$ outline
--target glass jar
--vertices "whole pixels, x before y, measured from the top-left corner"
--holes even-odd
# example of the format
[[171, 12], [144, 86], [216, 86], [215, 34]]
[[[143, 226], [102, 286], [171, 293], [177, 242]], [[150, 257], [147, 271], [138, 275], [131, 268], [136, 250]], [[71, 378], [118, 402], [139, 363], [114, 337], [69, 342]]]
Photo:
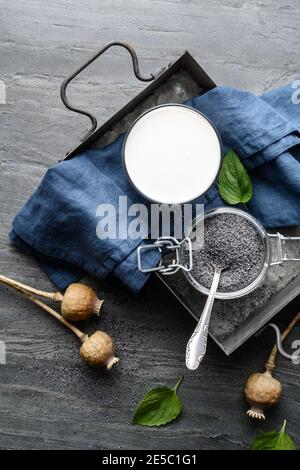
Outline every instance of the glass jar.
[[[159, 272], [165, 275], [171, 275], [181, 269], [189, 283], [196, 289], [205, 295], [209, 295], [209, 290], [198, 282], [192, 275], [193, 259], [193, 250], [192, 245], [193, 233], [198, 224], [203, 223], [205, 219], [209, 218], [222, 213], [231, 214], [235, 214], [247, 220], [253, 226], [260, 237], [264, 248], [264, 259], [257, 277], [248, 285], [236, 291], [221, 292], [217, 292], [215, 297], [219, 299], [232, 299], [244, 296], [250, 293], [260, 286], [264, 282], [270, 266], [280, 265], [284, 262], [291, 261], [300, 261], [300, 258], [289, 258], [286, 254], [285, 246], [287, 241], [299, 241], [300, 237], [286, 237], [279, 233], [272, 234], [268, 233], [258, 220], [247, 212], [236, 208], [228, 207], [221, 207], [216, 209], [210, 210], [194, 219], [191, 225], [185, 232], [185, 237], [181, 242], [172, 237], [160, 237], [154, 244], [142, 246], [138, 248], [138, 269], [143, 272]], [[156, 248], [163, 252], [174, 252], [175, 256], [167, 266], [162, 259], [156, 268], [146, 269], [142, 267], [142, 251]], [[272, 250], [271, 243], [272, 238], [275, 242], [276, 248], [275, 252]], [[188, 249], [188, 260], [186, 255]]]

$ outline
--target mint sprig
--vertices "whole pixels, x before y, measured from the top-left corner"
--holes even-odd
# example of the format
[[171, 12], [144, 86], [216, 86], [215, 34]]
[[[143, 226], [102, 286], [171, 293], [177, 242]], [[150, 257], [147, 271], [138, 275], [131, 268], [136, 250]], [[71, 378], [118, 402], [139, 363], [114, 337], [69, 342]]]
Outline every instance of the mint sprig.
[[252, 197], [252, 184], [246, 169], [235, 151], [230, 149], [224, 157], [218, 179], [218, 186], [219, 192], [223, 200], [228, 203], [234, 205], [239, 203], [246, 204]]
[[281, 430], [278, 432], [268, 432], [257, 436], [254, 440], [251, 446], [251, 450], [296, 450], [296, 446], [294, 441], [289, 435], [285, 433], [286, 424], [286, 420], [284, 420]]
[[171, 389], [165, 386], [155, 388], [149, 391], [138, 405], [133, 418], [133, 424], [148, 426], [162, 426], [176, 419], [180, 414], [182, 407], [180, 399], [177, 394], [178, 389], [183, 380], [183, 375], [177, 383], [174, 388]]

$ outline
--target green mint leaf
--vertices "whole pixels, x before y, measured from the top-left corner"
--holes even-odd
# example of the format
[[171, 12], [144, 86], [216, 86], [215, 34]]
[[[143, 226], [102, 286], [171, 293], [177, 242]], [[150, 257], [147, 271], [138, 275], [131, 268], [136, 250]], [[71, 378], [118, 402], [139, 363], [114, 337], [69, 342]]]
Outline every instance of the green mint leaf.
[[176, 419], [180, 413], [182, 408], [181, 402], [177, 394], [177, 390], [183, 380], [182, 376], [173, 389], [164, 386], [155, 388], [150, 391], [144, 396], [143, 400], [139, 403], [134, 415], [133, 424], [148, 426], [162, 426]]
[[230, 204], [247, 203], [252, 197], [252, 184], [246, 169], [245, 168], [234, 150], [229, 150], [224, 157], [218, 179], [218, 188], [221, 196], [224, 201]]
[[251, 450], [296, 450], [296, 446], [294, 441], [289, 435], [285, 433], [286, 421], [285, 419], [283, 425], [279, 432], [270, 432], [262, 434], [256, 437], [253, 442], [251, 446]]

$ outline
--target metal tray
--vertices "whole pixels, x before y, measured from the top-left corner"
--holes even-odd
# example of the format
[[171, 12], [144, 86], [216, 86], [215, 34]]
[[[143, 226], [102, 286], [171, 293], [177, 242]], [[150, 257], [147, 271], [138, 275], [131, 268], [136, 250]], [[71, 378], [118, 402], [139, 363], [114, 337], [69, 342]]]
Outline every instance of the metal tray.
[[[111, 142], [119, 135], [127, 130], [135, 119], [144, 111], [156, 105], [170, 102], [183, 103], [191, 97], [202, 94], [216, 86], [208, 76], [187, 51], [174, 62], [160, 69], [149, 77], [142, 77], [139, 71], [138, 59], [132, 47], [127, 44], [117, 42], [109, 44], [102, 49], [63, 82], [61, 89], [61, 96], [64, 103], [69, 109], [88, 116], [91, 120], [91, 128], [76, 148], [68, 152], [66, 158], [72, 158], [79, 152], [88, 148], [100, 148]], [[287, 263], [282, 266], [277, 266], [270, 269], [266, 280], [262, 286], [251, 294], [241, 298], [227, 301], [217, 300], [215, 304], [210, 327], [210, 336], [228, 356], [255, 333], [300, 293], [300, 263]], [[97, 120], [90, 112], [77, 109], [70, 104], [66, 96], [66, 89], [71, 80], [108, 49], [113, 46], [119, 46], [125, 48], [130, 54], [132, 61], [135, 75], [140, 81], [151, 82], [147, 87], [103, 125], [97, 129]], [[173, 276], [163, 276], [156, 274], [164, 284], [175, 296], [192, 316], [197, 320], [201, 313], [206, 297], [191, 287], [181, 272]], [[281, 230], [282, 234], [300, 235], [300, 228]], [[300, 252], [300, 242], [293, 245], [293, 255]]]

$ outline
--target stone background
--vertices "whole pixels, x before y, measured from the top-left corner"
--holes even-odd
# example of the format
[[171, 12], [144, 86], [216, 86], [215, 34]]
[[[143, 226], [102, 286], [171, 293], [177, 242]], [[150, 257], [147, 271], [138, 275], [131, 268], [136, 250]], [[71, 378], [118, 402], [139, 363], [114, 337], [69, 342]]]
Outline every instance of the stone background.
[[[7, 346], [7, 365], [0, 365], [0, 448], [95, 449], [246, 449], [257, 432], [278, 429], [285, 417], [288, 421], [288, 430], [299, 443], [299, 368], [279, 357], [277, 375], [284, 384], [284, 395], [278, 407], [270, 412], [266, 423], [255, 423], [246, 418], [241, 386], [251, 371], [260, 370], [273, 341], [272, 331], [250, 341], [228, 358], [210, 340], [206, 359], [196, 373], [186, 372], [184, 364], [185, 343], [194, 326], [194, 321], [157, 280], [152, 279], [138, 301], [114, 281], [97, 283], [97, 291], [106, 299], [103, 317], [83, 325], [87, 332], [102, 327], [115, 338], [121, 361], [118, 368], [110, 373], [91, 370], [81, 364], [77, 340], [51, 318], [8, 289], [0, 287], [0, 338]], [[33, 260], [9, 245], [7, 237], [13, 217], [39, 183], [46, 169], [62, 157], [69, 148], [75, 145], [88, 124], [86, 118], [73, 115], [60, 103], [59, 86], [63, 79], [100, 47], [113, 40], [128, 41], [136, 47], [144, 75], [178, 57], [187, 48], [217, 84], [236, 86], [258, 93], [288, 83], [299, 74], [300, 51], [299, 42], [300, 6], [298, 0], [222, 0], [199, 1], [151, 0], [104, 1], [100, 0], [9, 0], [0, 0], [0, 77], [6, 84], [7, 104], [1, 104], [0, 177], [0, 230], [1, 272], [42, 289], [52, 289], [45, 275]], [[76, 81], [69, 94], [71, 101], [94, 111], [99, 118], [99, 123], [104, 122], [144, 86], [133, 79], [126, 54], [118, 51], [108, 51], [101, 64], [95, 64]], [[149, 429], [131, 425], [132, 414], [137, 402], [149, 388], [162, 383], [173, 386], [182, 372], [186, 376], [179, 392], [185, 408], [177, 422], [163, 428]], [[300, 300], [296, 300], [275, 319], [280, 326], [284, 326], [300, 306]], [[298, 326], [289, 341], [299, 338], [300, 330]]]

